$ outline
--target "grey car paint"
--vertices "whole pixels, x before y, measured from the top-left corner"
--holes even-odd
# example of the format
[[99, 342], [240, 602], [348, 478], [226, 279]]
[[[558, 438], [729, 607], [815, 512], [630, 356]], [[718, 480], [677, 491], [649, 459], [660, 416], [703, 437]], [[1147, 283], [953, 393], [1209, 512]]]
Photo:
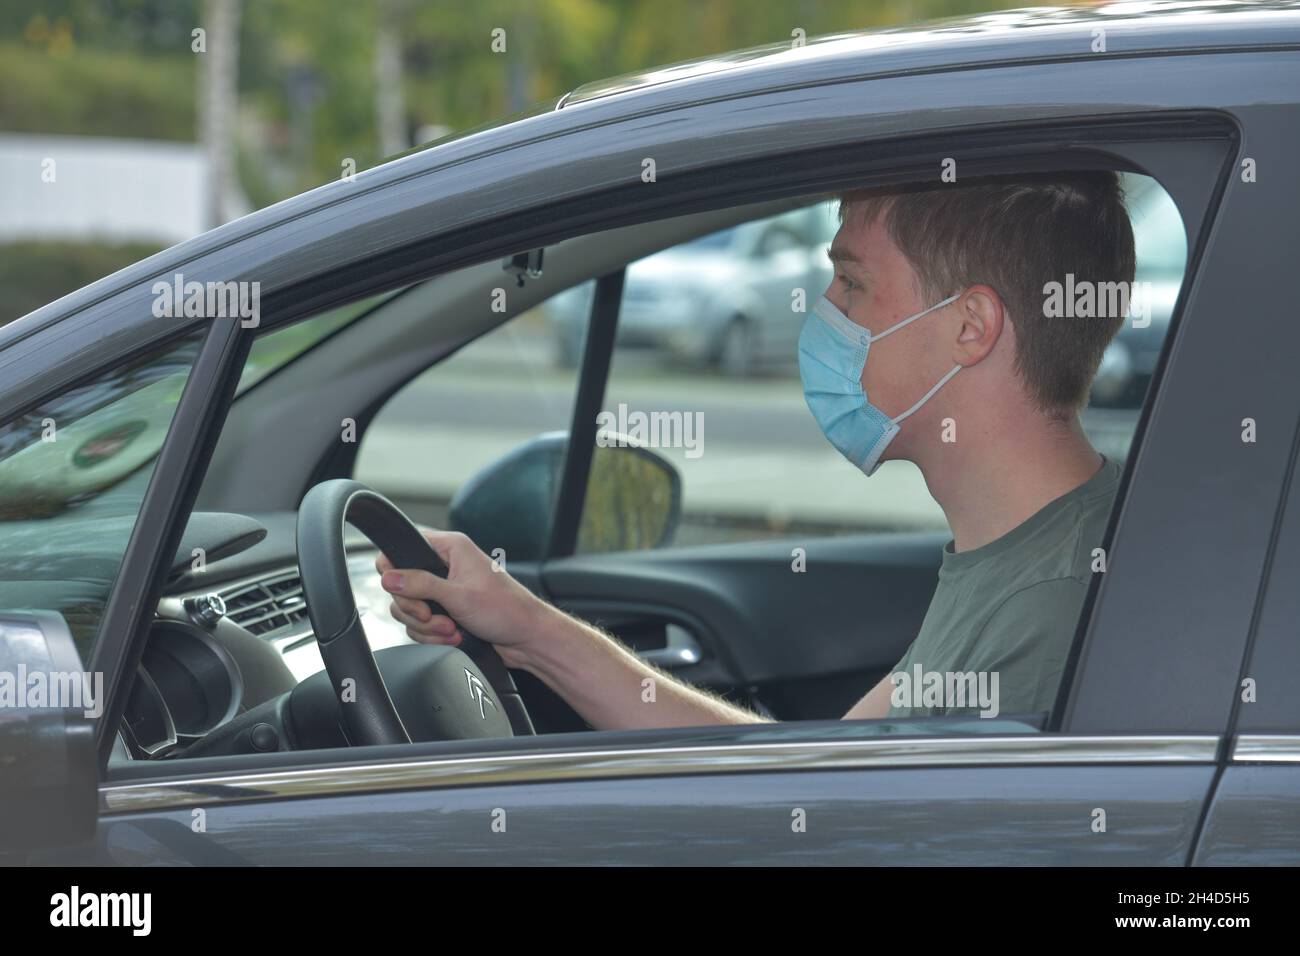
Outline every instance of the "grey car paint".
[[1300, 788], [1300, 768], [1295, 765], [1296, 756], [1300, 753], [1300, 738], [1291, 738], [1288, 755], [1279, 762], [1252, 764], [1243, 756], [1241, 764], [1229, 767], [1218, 782], [1192, 864], [1202, 866], [1295, 866], [1300, 856], [1300, 810], [1296, 807]]
[[[1214, 770], [1208, 765], [1179, 767], [1053, 768], [896, 769], [875, 773], [859, 771], [789, 772], [661, 778], [649, 785], [645, 780], [559, 781], [525, 788], [512, 785], [241, 804], [207, 809], [208, 835], [192, 834], [193, 809], [115, 817], [102, 822], [93, 861], [112, 864], [383, 865], [731, 865], [1183, 865]], [[1110, 830], [1101, 834], [1091, 829], [1095, 807], [1107, 809]], [[792, 827], [801, 810], [808, 828], [802, 833]], [[1015, 799], [1008, 799], [1008, 774], [1015, 775]], [[505, 820], [505, 832], [494, 832], [493, 820]], [[1272, 851], [1280, 863], [1288, 854]]]
[[[456, 842], [448, 862], [609, 862], [626, 847], [629, 859], [698, 863], [807, 861], [804, 848], [788, 853], [792, 810], [812, 806], [806, 846], [853, 862], [1190, 862], [1198, 835], [1234, 825], [1209, 800], [1216, 777], [1239, 777], [1227, 751], [1237, 686], [1272, 545], [1279, 500], [1292, 468], [1300, 385], [1285, 357], [1300, 348], [1300, 326], [1285, 322], [1300, 203], [1290, 176], [1244, 183], [1234, 174], [1242, 157], [1284, 170], [1300, 148], [1295, 91], [1300, 88], [1300, 16], [1271, 4], [1258, 9], [1124, 20], [1093, 11], [1025, 15], [1020, 21], [814, 46], [673, 82], [577, 91], [560, 110], [439, 146], [256, 214], [140, 264], [0, 330], [0, 415], [178, 330], [149, 318], [149, 283], [182, 267], [188, 279], [260, 279], [272, 323], [303, 313], [334, 295], [359, 294], [418, 274], [581, 232], [602, 221], [583, 199], [599, 196], [606, 215], [652, 218], [684, 211], [689, 199], [668, 188], [677, 176], [713, 204], [733, 203], [742, 190], [706, 189], [690, 172], [867, 142], [862, 170], [887, 171], [890, 144], [933, 133], [962, 137], [1056, 121], [1137, 119], [1150, 142], [1125, 138], [1091, 145], [1150, 170], [1177, 200], [1190, 236], [1191, 263], [1172, 340], [1165, 346], [1158, 399], [1147, 406], [1111, 532], [1113, 561], [1093, 587], [1077, 672], [1065, 688], [1060, 725], [981, 765], [922, 767], [862, 760], [844, 770], [793, 757], [788, 770], [726, 776], [726, 760], [674, 775], [670, 755], [640, 754], [662, 771], [617, 782], [542, 780], [391, 792], [263, 800], [255, 767], [229, 768], [211, 803], [207, 833], [192, 833], [188, 802], [104, 818], [96, 851], [65, 859], [289, 862], [436, 862], [425, 832]], [[1159, 123], [1186, 110], [1214, 111], [1227, 131], [1162, 142]], [[1295, 801], [1293, 738], [1272, 748], [1270, 792]], [[627, 188], [649, 149], [657, 156], [664, 196], [632, 198]], [[1081, 763], [1069, 743], [1099, 737], [1129, 749], [1127, 759]], [[523, 840], [475, 840], [497, 806], [512, 814]], [[1242, 450], [1241, 418], [1256, 415], [1272, 439]], [[496, 218], [515, 228], [509, 240], [467, 230]], [[1252, 860], [1300, 863], [1293, 830], [1282, 850]], [[1111, 56], [1088, 51], [1096, 24], [1109, 28]], [[1088, 827], [1098, 806], [1118, 825], [1100, 839]], [[766, 182], [750, 165], [740, 181], [752, 194]], [[738, 728], [733, 758], [744, 760], [754, 746]], [[161, 766], [163, 780], [186, 768]]]

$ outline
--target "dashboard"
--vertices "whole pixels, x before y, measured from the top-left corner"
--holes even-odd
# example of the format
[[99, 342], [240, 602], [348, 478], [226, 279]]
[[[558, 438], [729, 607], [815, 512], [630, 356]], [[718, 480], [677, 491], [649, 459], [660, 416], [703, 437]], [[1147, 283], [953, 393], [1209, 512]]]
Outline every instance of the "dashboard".
[[[270, 529], [265, 539], [235, 556], [226, 556], [200, 572], [179, 575], [160, 602], [124, 713], [112, 760], [163, 759], [182, 755], [241, 714], [293, 690], [301, 682], [324, 669], [303, 598], [292, 534], [293, 516], [258, 516]], [[414, 643], [388, 613], [390, 601], [373, 566], [378, 551], [359, 535], [348, 547], [349, 576], [361, 620], [373, 650]], [[264, 739], [266, 750], [281, 749], [279, 740]]]
[[[216, 589], [200, 589], [177, 594], [182, 606], [179, 610], [169, 603], [159, 609], [160, 617], [166, 615], [190, 617], [212, 597], [218, 598], [224, 617], [271, 644], [298, 682], [325, 668], [309, 620], [296, 564], [219, 585]], [[388, 613], [391, 598], [383, 589], [374, 565], [378, 552], [372, 548], [349, 553], [348, 568], [354, 598], [372, 649], [414, 643]]]

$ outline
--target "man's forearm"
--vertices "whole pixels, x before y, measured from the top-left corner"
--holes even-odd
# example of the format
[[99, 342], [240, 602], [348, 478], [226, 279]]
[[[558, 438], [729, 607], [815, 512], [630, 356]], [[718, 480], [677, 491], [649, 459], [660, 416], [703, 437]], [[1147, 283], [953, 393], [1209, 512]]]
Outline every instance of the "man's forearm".
[[596, 629], [550, 606], [537, 632], [523, 648], [512, 648], [505, 663], [531, 672], [559, 694], [589, 724], [600, 731], [722, 724], [769, 723], [769, 719], [731, 704], [697, 688], [687, 685], [648, 665], [619, 642]]

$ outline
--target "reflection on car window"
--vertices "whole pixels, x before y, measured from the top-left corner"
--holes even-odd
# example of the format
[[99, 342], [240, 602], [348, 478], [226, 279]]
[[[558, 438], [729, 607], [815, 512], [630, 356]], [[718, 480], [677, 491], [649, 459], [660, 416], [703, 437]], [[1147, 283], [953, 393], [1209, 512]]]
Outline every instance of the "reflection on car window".
[[84, 658], [89, 654], [105, 601], [114, 579], [152, 471], [199, 348], [200, 337], [195, 336], [61, 394], [0, 426], [0, 609], [51, 609], [64, 614]]

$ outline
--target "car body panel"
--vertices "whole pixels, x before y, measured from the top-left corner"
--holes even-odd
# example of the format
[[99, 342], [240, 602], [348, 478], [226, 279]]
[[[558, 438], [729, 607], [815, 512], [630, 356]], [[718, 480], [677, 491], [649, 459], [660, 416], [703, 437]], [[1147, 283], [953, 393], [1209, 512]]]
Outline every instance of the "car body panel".
[[[1281, 740], [1285, 748], [1285, 756], [1278, 747], [1271, 748], [1273, 760], [1252, 764], [1259, 756], [1242, 756], [1225, 769], [1215, 788], [1193, 862], [1197, 866], [1298, 866], [1300, 860], [1300, 737], [1292, 736]], [[1243, 738], [1237, 742], [1239, 755], [1243, 744], [1256, 742], [1262, 738]]]
[[[1108, 865], [1183, 866], [1213, 774], [1213, 766], [1162, 767], [942, 768], [764, 773], [549, 783], [330, 797], [205, 807], [206, 832], [194, 833], [194, 808], [108, 817], [101, 822], [94, 851], [76, 862], [111, 864], [350, 866], [371, 864], [427, 866], [526, 865]], [[1107, 831], [1094, 833], [1095, 809], [1105, 808]], [[310, 821], [311, 839], [303, 839], [304, 821]], [[794, 830], [802, 810], [806, 831]]]
[[[1016, 719], [925, 718], [915, 721], [817, 722], [613, 733], [601, 748], [582, 748], [583, 734], [441, 744], [351, 750], [329, 765], [327, 751], [267, 755], [260, 773], [236, 768], [231, 758], [177, 760], [171, 781], [150, 781], [138, 766], [124, 768], [120, 780], [100, 789], [105, 814], [94, 845], [41, 855], [42, 863], [298, 864], [483, 865], [751, 863], [929, 865], [944, 863], [1182, 865], [1214, 775], [1215, 737], [1089, 738], [1027, 734]], [[312, 840], [302, 839], [303, 820], [312, 821]]]

